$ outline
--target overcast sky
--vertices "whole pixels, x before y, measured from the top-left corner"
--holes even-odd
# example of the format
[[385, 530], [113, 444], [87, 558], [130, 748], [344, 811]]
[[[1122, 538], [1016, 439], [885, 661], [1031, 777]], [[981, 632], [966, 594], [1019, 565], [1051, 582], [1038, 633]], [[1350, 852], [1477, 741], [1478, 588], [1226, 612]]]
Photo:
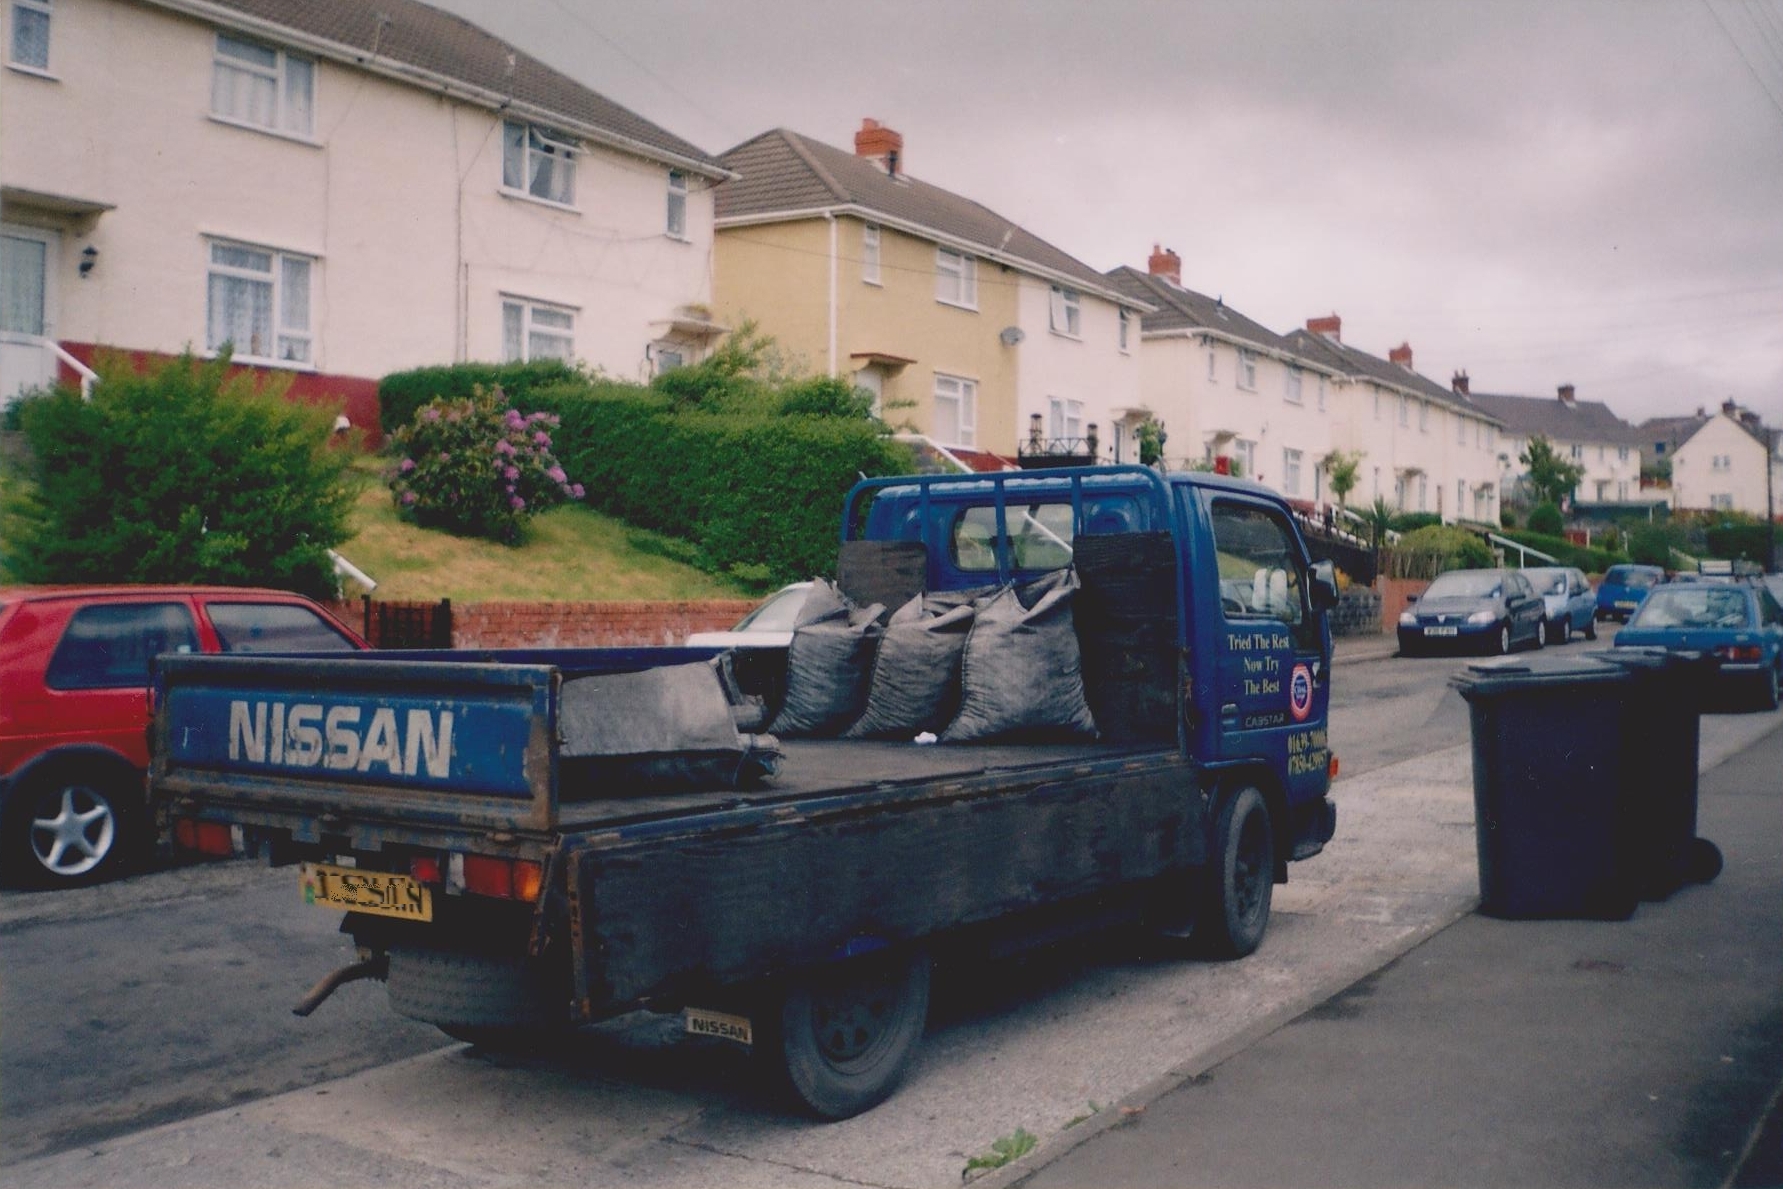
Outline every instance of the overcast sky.
[[1332, 311], [1342, 316], [1344, 341], [1381, 357], [1405, 340], [1420, 371], [1443, 385], [1465, 368], [1475, 391], [1549, 397], [1562, 382], [1635, 422], [1735, 399], [1783, 427], [1783, 0], [1028, 0], [432, 0], [714, 154], [776, 126], [848, 149], [863, 116], [901, 131], [909, 173], [987, 205], [1099, 270], [1145, 263], [1155, 241], [1183, 257], [1183, 281], [1282, 333]]

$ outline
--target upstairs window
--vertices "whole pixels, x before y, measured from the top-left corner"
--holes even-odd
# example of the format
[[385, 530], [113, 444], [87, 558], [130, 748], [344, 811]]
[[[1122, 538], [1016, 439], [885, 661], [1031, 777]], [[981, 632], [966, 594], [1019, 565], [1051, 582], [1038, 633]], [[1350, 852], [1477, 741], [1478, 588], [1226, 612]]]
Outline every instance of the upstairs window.
[[1303, 405], [1303, 378], [1301, 369], [1290, 365], [1285, 372], [1285, 381], [1284, 398], [1288, 404]]
[[1129, 351], [1131, 315], [1127, 309], [1121, 308], [1118, 313], [1118, 347], [1120, 351], [1125, 352]]
[[1405, 427], [1409, 427], [1410, 423], [1410, 398], [1402, 395], [1399, 399], [1399, 425]]
[[214, 242], [209, 244], [206, 347], [213, 352], [232, 345], [236, 360], [308, 365], [313, 363], [311, 300], [313, 260], [307, 257], [234, 243]]
[[881, 285], [881, 230], [878, 224], [867, 223], [862, 228], [862, 279], [865, 284]]
[[219, 32], [216, 42], [211, 99], [213, 116], [226, 121], [277, 132], [307, 137], [314, 133], [314, 64], [310, 59]]
[[1420, 401], [1418, 404], [1418, 414], [1419, 430], [1422, 432], [1428, 432], [1429, 428], [1429, 413], [1430, 407], [1429, 403]]
[[575, 181], [578, 147], [566, 138], [532, 125], [505, 121], [503, 127], [503, 188], [569, 207], [575, 205]]
[[936, 265], [936, 297], [939, 302], [971, 309], [977, 309], [976, 272], [977, 258], [944, 248], [937, 248]]
[[1256, 369], [1257, 357], [1255, 353], [1246, 349], [1240, 348], [1237, 353], [1237, 384], [1239, 388], [1251, 391], [1256, 390]]
[[668, 174], [666, 233], [676, 239], [687, 239], [687, 209], [688, 187], [687, 174], [678, 170], [670, 170]]
[[504, 362], [522, 362], [543, 359], [555, 359], [568, 362], [574, 359], [574, 310], [518, 298], [504, 298], [502, 305]]
[[9, 49], [9, 62], [14, 65], [37, 71], [47, 71], [49, 67], [49, 50], [51, 15], [51, 0], [14, 0], [11, 9]]
[[1208, 382], [1213, 383], [1217, 382], [1217, 352], [1210, 346], [1208, 350], [1207, 359], [1207, 378]]
[[1467, 442], [1467, 427], [1468, 423], [1467, 419], [1458, 415], [1456, 418], [1457, 430], [1457, 444], [1465, 446]]
[[1076, 291], [1055, 285], [1051, 287], [1050, 326], [1053, 331], [1074, 338], [1081, 337], [1081, 297]]

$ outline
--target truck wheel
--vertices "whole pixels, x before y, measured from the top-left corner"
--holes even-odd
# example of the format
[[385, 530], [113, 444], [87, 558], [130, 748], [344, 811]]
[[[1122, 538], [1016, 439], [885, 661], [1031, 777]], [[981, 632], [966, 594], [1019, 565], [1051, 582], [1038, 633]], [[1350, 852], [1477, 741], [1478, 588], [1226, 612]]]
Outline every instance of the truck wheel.
[[1260, 944], [1268, 924], [1274, 881], [1274, 836], [1266, 804], [1260, 790], [1245, 786], [1225, 801], [1218, 816], [1202, 890], [1203, 912], [1199, 916], [1197, 933], [1202, 951], [1212, 958], [1239, 958], [1251, 954]]
[[131, 841], [129, 831], [135, 819], [131, 798], [140, 801], [142, 794], [114, 775], [85, 768], [64, 766], [36, 774], [14, 790], [7, 802], [0, 848], [6, 853], [0, 864], [10, 882], [29, 887], [55, 887], [91, 884], [115, 877], [126, 867]]
[[900, 1081], [923, 1034], [929, 998], [930, 968], [926, 954], [876, 953], [810, 972], [787, 985], [777, 1015], [768, 1012], [771, 1034], [758, 1040], [758, 1051], [770, 1064], [770, 1074], [817, 1116], [831, 1120], [851, 1117], [886, 1099]]
[[397, 1013], [435, 1025], [449, 1036], [494, 1048], [522, 1048], [530, 1041], [568, 1028], [568, 992], [537, 963], [521, 957], [500, 957], [408, 948], [391, 948], [386, 988], [391, 1006]]

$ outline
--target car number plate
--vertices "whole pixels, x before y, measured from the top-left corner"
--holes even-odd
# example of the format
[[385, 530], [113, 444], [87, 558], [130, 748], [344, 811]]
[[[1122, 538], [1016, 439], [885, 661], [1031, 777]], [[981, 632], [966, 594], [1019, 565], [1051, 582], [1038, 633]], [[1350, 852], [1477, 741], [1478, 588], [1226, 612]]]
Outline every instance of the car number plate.
[[688, 1007], [684, 1011], [686, 1032], [695, 1035], [720, 1038], [748, 1046], [753, 1044], [751, 1019], [700, 1008]]
[[422, 922], [432, 921], [432, 893], [427, 886], [407, 875], [349, 868], [317, 863], [300, 864], [300, 885], [304, 903]]
[[1454, 626], [1428, 626], [1423, 629], [1426, 636], [1453, 637], [1458, 635], [1458, 628]]
[[1637, 602], [1626, 600], [1622, 600], [1615, 603], [1616, 609], [1631, 610], [1638, 606]]

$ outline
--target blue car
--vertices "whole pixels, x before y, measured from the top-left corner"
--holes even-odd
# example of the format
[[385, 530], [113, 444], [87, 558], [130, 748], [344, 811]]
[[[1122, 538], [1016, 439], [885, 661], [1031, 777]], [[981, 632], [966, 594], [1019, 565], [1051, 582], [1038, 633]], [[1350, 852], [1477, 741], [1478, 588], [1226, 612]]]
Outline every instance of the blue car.
[[1649, 565], [1624, 564], [1610, 567], [1598, 587], [1596, 597], [1595, 618], [1599, 620], [1612, 619], [1626, 623], [1653, 588], [1664, 582], [1665, 574], [1661, 567]]
[[1641, 646], [1712, 655], [1719, 661], [1717, 685], [1746, 693], [1763, 710], [1777, 710], [1783, 681], [1783, 606], [1765, 585], [1753, 582], [1704, 583], [1666, 584], [1651, 592], [1613, 642], [1617, 646]]
[[1461, 646], [1505, 654], [1522, 641], [1540, 649], [1548, 634], [1545, 603], [1521, 571], [1506, 569], [1448, 571], [1438, 575], [1420, 597], [1400, 616], [1397, 629], [1400, 656], [1411, 657], [1442, 647]]

